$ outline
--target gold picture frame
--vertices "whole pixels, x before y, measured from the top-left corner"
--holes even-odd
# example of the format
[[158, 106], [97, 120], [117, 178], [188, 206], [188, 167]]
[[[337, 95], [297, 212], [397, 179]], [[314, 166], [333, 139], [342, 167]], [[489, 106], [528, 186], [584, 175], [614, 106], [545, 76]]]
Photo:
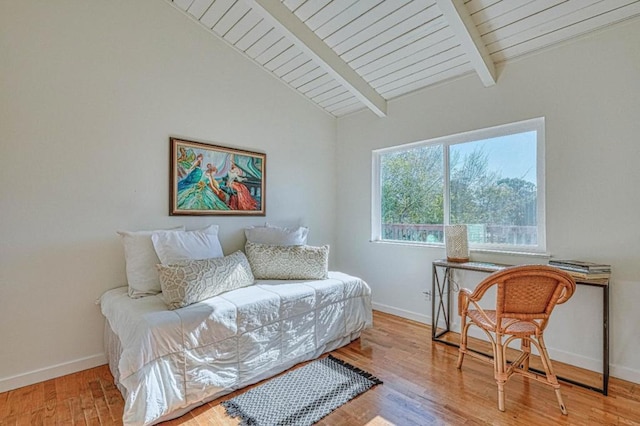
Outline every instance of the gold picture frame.
[[267, 213], [265, 207], [266, 195], [266, 154], [171, 137], [170, 142], [170, 215], [252, 215], [263, 216]]

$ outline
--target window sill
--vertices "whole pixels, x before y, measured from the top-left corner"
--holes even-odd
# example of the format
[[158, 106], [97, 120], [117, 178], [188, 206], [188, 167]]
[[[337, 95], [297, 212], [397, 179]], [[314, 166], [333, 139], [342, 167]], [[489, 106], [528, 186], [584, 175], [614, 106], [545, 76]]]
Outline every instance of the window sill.
[[[488, 249], [482, 248], [474, 249], [470, 249], [471, 254], [475, 253], [480, 254], [497, 255], [514, 256], [538, 258], [550, 258], [551, 254], [547, 252], [535, 252], [495, 249]], [[380, 240], [370, 240], [371, 243], [380, 244], [397, 245], [401, 246], [434, 248], [444, 250], [444, 244], [424, 243], [408, 241]]]

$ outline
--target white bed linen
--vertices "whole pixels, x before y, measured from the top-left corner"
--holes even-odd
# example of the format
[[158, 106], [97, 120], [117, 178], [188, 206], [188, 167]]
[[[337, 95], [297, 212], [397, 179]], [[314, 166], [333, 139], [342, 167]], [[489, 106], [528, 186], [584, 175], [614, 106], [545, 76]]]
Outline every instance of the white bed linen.
[[136, 299], [129, 298], [126, 287], [109, 290], [101, 298], [101, 309], [121, 346], [119, 360], [109, 360], [116, 379], [125, 399], [123, 422], [127, 425], [148, 425], [175, 417], [200, 404], [280, 372], [300, 362], [311, 359], [350, 342], [372, 323], [370, 287], [361, 279], [337, 272], [329, 272], [329, 279], [305, 281], [258, 280], [255, 285], [235, 290], [180, 309], [169, 311], [160, 295]]

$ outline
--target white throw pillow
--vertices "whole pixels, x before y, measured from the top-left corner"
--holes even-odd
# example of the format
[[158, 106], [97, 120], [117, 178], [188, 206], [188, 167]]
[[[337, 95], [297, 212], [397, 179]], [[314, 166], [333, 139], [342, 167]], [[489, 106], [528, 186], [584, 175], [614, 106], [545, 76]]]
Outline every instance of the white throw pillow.
[[173, 265], [157, 265], [164, 299], [169, 309], [175, 309], [190, 305], [231, 290], [252, 285], [255, 280], [246, 257], [240, 250], [226, 257], [210, 259], [184, 261]]
[[246, 254], [255, 279], [326, 279], [328, 274], [329, 245], [319, 247], [307, 246], [276, 246], [247, 242], [245, 248]]
[[[152, 295], [159, 293], [161, 289], [156, 268], [156, 264], [160, 262], [153, 245], [152, 240], [152, 234], [159, 231], [118, 231], [123, 244], [125, 257], [127, 282], [129, 287], [128, 291], [129, 297], [136, 298]], [[181, 226], [164, 232], [169, 232], [184, 231], [184, 226]]]
[[218, 238], [218, 225], [212, 225], [202, 230], [171, 232], [154, 232], [151, 238], [154, 247], [161, 264], [167, 265], [186, 260], [199, 260], [213, 258], [218, 258], [223, 256], [222, 248]]
[[245, 229], [245, 234], [247, 241], [252, 243], [273, 245], [282, 246], [286, 246], [305, 245], [307, 241], [308, 227], [284, 228], [267, 224], [265, 227], [251, 227]]

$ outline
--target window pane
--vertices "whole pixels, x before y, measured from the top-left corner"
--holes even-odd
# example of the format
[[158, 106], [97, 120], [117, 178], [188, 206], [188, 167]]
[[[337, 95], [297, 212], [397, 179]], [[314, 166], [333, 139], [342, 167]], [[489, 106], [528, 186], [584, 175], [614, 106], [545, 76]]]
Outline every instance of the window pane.
[[452, 145], [450, 147], [450, 224], [467, 224], [470, 245], [507, 245], [534, 246], [538, 245], [537, 230], [537, 163], [536, 159], [537, 141], [537, 131], [531, 131], [511, 135]]
[[527, 253], [542, 253], [546, 250], [544, 199], [544, 117], [527, 120], [374, 151], [373, 158], [372, 239], [444, 244], [443, 224], [467, 224], [469, 241], [471, 249], [506, 250]]
[[424, 242], [443, 242], [443, 198], [444, 179], [443, 172], [444, 166], [442, 145], [432, 145], [413, 148], [403, 151], [384, 154], [380, 157], [381, 222], [382, 227], [381, 234], [382, 239]]

